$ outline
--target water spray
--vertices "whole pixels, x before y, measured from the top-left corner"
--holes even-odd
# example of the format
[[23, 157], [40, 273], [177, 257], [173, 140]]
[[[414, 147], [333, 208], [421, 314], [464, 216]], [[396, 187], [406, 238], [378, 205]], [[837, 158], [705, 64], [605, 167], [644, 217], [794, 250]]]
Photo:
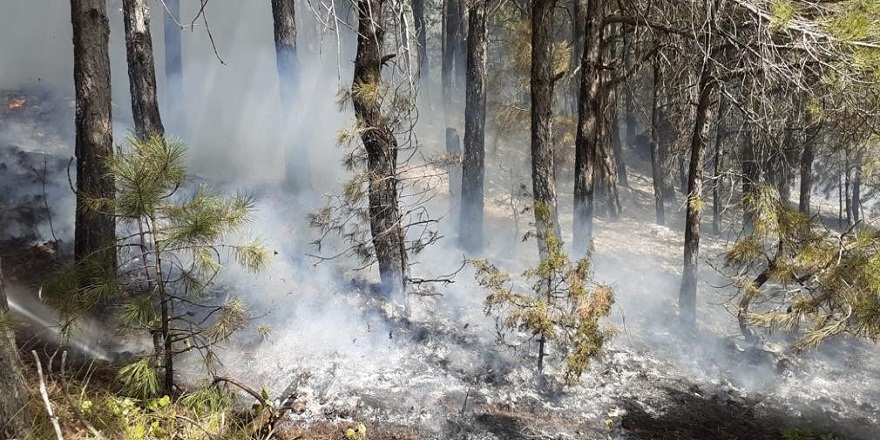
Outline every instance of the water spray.
[[7, 302], [10, 308], [21, 316], [28, 320], [31, 324], [43, 329], [48, 330], [56, 341], [61, 341], [62, 339], [73, 347], [91, 358], [106, 361], [111, 360], [104, 350], [85, 341], [80, 340], [63, 335], [61, 333], [59, 324], [43, 317], [19, 303], [12, 298], [7, 298]]

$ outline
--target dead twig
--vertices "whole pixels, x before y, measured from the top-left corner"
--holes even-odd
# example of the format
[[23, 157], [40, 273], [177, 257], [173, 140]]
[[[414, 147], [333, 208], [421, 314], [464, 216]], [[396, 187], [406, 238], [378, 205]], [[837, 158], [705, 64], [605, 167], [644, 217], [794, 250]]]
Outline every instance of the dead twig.
[[39, 390], [51, 422], [54, 428], [58, 440], [63, 440], [63, 436], [57, 415], [55, 414], [48, 396], [48, 392], [40, 360], [36, 350], [31, 350], [36, 364], [39, 381]]
[[62, 353], [60, 372], [60, 379], [62, 387], [62, 392], [69, 405], [77, 418], [97, 439], [102, 440], [107, 438], [87, 420], [77, 404], [73, 400], [67, 392], [67, 385], [65, 377], [65, 372], [67, 356], [68, 353], [65, 349]]

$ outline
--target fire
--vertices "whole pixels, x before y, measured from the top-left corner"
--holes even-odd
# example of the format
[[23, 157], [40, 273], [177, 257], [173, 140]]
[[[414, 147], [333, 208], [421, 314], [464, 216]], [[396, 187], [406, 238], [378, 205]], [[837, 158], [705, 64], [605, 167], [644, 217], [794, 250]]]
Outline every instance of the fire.
[[18, 98], [14, 98], [9, 101], [8, 105], [8, 109], [11, 110], [19, 110], [25, 106], [27, 102], [26, 99]]

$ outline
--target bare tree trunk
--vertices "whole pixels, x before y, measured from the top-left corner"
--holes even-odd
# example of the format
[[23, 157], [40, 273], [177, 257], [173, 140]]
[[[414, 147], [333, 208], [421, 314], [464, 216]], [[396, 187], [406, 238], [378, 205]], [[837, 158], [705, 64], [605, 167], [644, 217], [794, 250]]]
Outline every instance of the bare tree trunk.
[[71, 0], [74, 54], [74, 82], [76, 98], [76, 139], [75, 154], [77, 161], [77, 199], [75, 238], [75, 260], [80, 263], [88, 260], [98, 267], [103, 276], [115, 274], [117, 260], [116, 255], [115, 220], [112, 213], [93, 210], [90, 198], [114, 199], [114, 184], [104, 160], [113, 154], [112, 133], [110, 64], [108, 51], [109, 29], [105, 0]]
[[358, 41], [354, 72], [352, 99], [356, 117], [361, 126], [367, 128], [361, 131], [361, 138], [366, 151], [369, 177], [369, 216], [374, 249], [376, 253], [383, 290], [392, 295], [402, 295], [404, 290], [406, 257], [400, 211], [398, 205], [398, 195], [396, 166], [398, 147], [396, 138], [388, 126], [378, 100], [371, 98], [372, 93], [358, 93], [358, 89], [377, 90], [380, 86], [382, 62], [382, 49], [384, 41], [384, 20], [381, 0], [358, 0], [357, 4], [359, 16]]
[[602, 34], [603, 28], [602, 17], [604, 0], [581, 0], [585, 2], [584, 16], [585, 34], [580, 67], [581, 73], [578, 97], [578, 122], [576, 138], [573, 235], [573, 248], [576, 253], [586, 256], [591, 242], [594, 211], [594, 199], [595, 177], [597, 165], [597, 153], [602, 112], [600, 94], [602, 86], [602, 72], [596, 67], [600, 64], [602, 52]]
[[650, 145], [651, 156], [652, 178], [654, 197], [656, 224], [661, 225], [665, 225], [664, 186], [664, 177], [663, 164], [665, 163], [664, 152], [661, 147], [660, 140], [661, 109], [660, 108], [660, 85], [662, 81], [662, 73], [659, 58], [655, 57], [652, 63], [653, 73], [653, 84]]
[[32, 422], [27, 406], [29, 398], [14, 332], [8, 324], [12, 317], [8, 306], [2, 267], [0, 263], [0, 372], [0, 393], [3, 397], [0, 401], [0, 438], [26, 438]]
[[166, 90], [165, 101], [168, 111], [166, 115], [168, 125], [170, 130], [182, 135], [186, 132], [186, 122], [184, 101], [182, 55], [181, 28], [178, 23], [181, 17], [180, 12], [180, 0], [164, 0], [166, 12], [163, 16], [165, 72], [166, 80]]
[[546, 254], [546, 238], [551, 232], [559, 236], [557, 208], [556, 183], [552, 133], [553, 65], [551, 55], [551, 49], [553, 41], [553, 16], [556, 0], [532, 0], [531, 41], [532, 45], [531, 62], [531, 143], [533, 191], [539, 253], [543, 258]]
[[478, 252], [482, 246], [483, 235], [484, 183], [486, 96], [487, 26], [487, 0], [474, 0], [469, 9], [469, 23], [467, 65], [464, 152], [462, 164], [462, 202], [460, 224], [460, 236], [462, 247], [471, 252]]
[[691, 144], [687, 194], [686, 219], [682, 280], [679, 296], [679, 310], [681, 322], [688, 327], [694, 327], [696, 322], [697, 285], [699, 265], [700, 226], [702, 205], [703, 159], [708, 131], [711, 108], [711, 99], [715, 84], [711, 74], [709, 62], [705, 62], [702, 68], [699, 84], [699, 96]]
[[164, 127], [161, 120], [157, 98], [157, 90], [150, 24], [150, 13], [145, 0], [123, 0], [123, 9], [128, 70], [132, 107], [136, 136], [141, 139], [146, 139], [152, 136], [164, 136]]
[[[300, 102], [300, 69], [297, 50], [297, 32], [295, 16], [295, 4], [293, 0], [271, 0], [276, 61], [276, 67], [278, 74], [281, 105], [281, 116], [285, 127], [298, 127], [297, 131], [308, 128], [297, 126], [297, 121], [301, 119], [301, 107], [307, 104]], [[311, 189], [311, 174], [310, 157], [307, 146], [301, 144], [301, 137], [294, 133], [289, 145], [285, 145], [285, 178], [287, 185], [295, 190], [306, 190]]]

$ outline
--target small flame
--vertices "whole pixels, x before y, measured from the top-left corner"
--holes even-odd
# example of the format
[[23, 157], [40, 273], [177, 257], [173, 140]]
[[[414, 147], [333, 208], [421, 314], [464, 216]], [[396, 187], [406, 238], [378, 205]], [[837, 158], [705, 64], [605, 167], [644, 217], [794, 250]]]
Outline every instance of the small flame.
[[21, 98], [14, 98], [9, 101], [8, 105], [8, 109], [11, 110], [19, 110], [23, 108], [26, 104], [28, 100]]

